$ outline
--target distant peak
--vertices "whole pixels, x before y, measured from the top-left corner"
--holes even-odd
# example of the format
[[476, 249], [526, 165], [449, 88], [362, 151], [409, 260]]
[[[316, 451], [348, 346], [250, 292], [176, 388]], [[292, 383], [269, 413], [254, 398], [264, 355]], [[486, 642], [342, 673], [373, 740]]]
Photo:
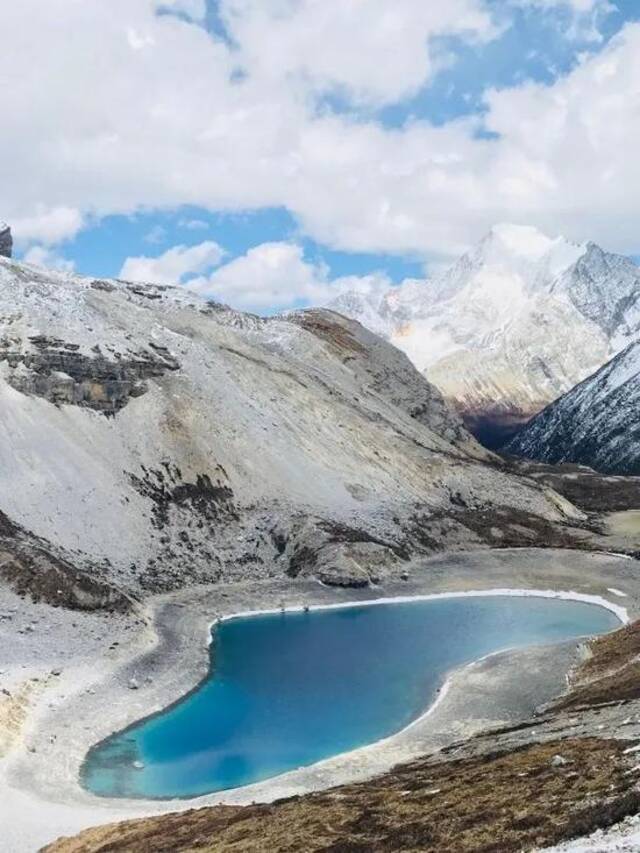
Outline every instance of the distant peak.
[[501, 223], [492, 227], [483, 242], [494, 243], [498, 241], [513, 254], [534, 260], [548, 253], [556, 242], [565, 242], [563, 236], [555, 240], [549, 237], [534, 226]]
[[519, 265], [534, 266], [543, 266], [550, 272], [559, 272], [576, 262], [587, 250], [587, 245], [573, 243], [562, 236], [550, 237], [534, 226], [501, 223], [492, 227], [475, 250], [476, 257], [483, 262], [496, 263], [510, 265], [515, 262]]

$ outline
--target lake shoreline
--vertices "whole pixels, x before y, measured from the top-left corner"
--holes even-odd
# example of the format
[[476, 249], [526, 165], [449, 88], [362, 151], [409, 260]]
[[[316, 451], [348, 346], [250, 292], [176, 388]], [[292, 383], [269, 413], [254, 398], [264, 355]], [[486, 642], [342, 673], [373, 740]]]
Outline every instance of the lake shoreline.
[[[615, 631], [628, 622], [627, 610], [600, 597], [565, 591], [526, 589], [490, 589], [390, 597], [234, 613], [217, 618], [210, 629], [211, 666], [201, 685], [158, 713], [148, 715], [92, 746], [81, 768], [82, 785], [89, 793], [108, 800], [189, 800], [216, 793], [225, 794], [340, 756], [348, 759], [351, 752], [390, 740], [428, 719], [447, 693], [452, 673], [473, 663], [479, 664], [493, 655], [575, 641]], [[261, 736], [249, 746], [242, 743], [246, 727]], [[232, 697], [243, 696], [240, 708], [227, 692], [227, 682], [233, 684]], [[202, 764], [202, 749], [218, 756]], [[227, 761], [241, 762], [242, 770], [230, 770]], [[316, 694], [320, 685], [332, 685], [322, 697]], [[304, 696], [317, 696], [313, 706], [306, 705]], [[289, 670], [283, 672], [279, 662], [287, 657]], [[283, 759], [294, 747], [297, 759]], [[388, 637], [381, 646], [375, 642], [380, 634]], [[342, 711], [336, 716], [335, 702], [342, 701]], [[238, 713], [242, 713], [242, 727], [237, 727]], [[309, 726], [315, 731], [313, 739], [308, 737]], [[274, 722], [274, 709], [281, 709]]]
[[[633, 561], [611, 555], [529, 549], [444, 555], [411, 565], [410, 581], [389, 583], [383, 590], [328, 588], [312, 581], [294, 582], [283, 580], [194, 590], [157, 597], [147, 604], [148, 621], [127, 644], [123, 638], [118, 660], [112, 665], [88, 667], [79, 650], [77, 664], [64, 683], [64, 697], [56, 704], [58, 684], [31, 711], [25, 726], [25, 746], [17, 746], [0, 765], [0, 776], [15, 817], [12, 832], [31, 839], [24, 849], [98, 823], [219, 803], [246, 803], [271, 800], [375, 775], [397, 763], [439, 748], [491, 726], [522, 720], [537, 706], [563, 690], [568, 671], [578, 658], [578, 642], [514, 653], [498, 653], [452, 673], [438, 701], [404, 731], [365, 747], [248, 787], [188, 800], [100, 800], [79, 787], [78, 770], [88, 748], [112, 732], [171, 703], [196, 686], [208, 674], [209, 652], [205, 639], [214, 620], [251, 610], [258, 601], [274, 610], [309, 607], [346, 606], [371, 602], [372, 596], [389, 600], [487, 592], [497, 589], [522, 589], [521, 594], [536, 594], [536, 587], [544, 584], [548, 595], [559, 595], [549, 588], [556, 582], [576, 596], [604, 599], [610, 609], [627, 610], [632, 618], [639, 614], [640, 583], [633, 576]], [[512, 688], [526, 665], [530, 684], [524, 697]], [[612, 587], [625, 593], [624, 608], [606, 599]], [[43, 825], [35, 828], [28, 814], [42, 813]], [[113, 622], [107, 626], [110, 637], [123, 637]], [[130, 679], [136, 679], [136, 689], [130, 687]]]

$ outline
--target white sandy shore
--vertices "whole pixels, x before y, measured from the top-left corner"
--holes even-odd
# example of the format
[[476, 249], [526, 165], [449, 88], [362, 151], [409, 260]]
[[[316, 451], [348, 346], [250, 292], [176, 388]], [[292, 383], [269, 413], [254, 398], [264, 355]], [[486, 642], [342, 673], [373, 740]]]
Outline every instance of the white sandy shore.
[[[496, 653], [451, 675], [437, 701], [406, 729], [385, 740], [245, 788], [190, 800], [163, 801], [107, 800], [93, 796], [80, 787], [77, 773], [89, 747], [109, 734], [172, 703], [208, 674], [210, 654], [202, 637], [209, 638], [212, 621], [260, 613], [277, 613], [285, 599], [285, 611], [370, 605], [463, 596], [512, 595], [571, 599], [606, 607], [624, 622], [639, 612], [640, 583], [629, 561], [605, 555], [519, 549], [509, 552], [486, 552], [435, 558], [416, 567], [411, 582], [387, 587], [384, 596], [371, 599], [372, 590], [338, 590], [307, 582], [274, 581], [267, 583], [187, 592], [158, 598], [152, 605], [157, 631], [143, 625], [132, 631], [104, 620], [96, 643], [121, 642], [111, 660], [78, 638], [51, 637], [51, 647], [39, 648], [42, 668], [51, 667], [56, 643], [76, 643], [76, 658], [69, 661], [63, 674], [31, 712], [21, 745], [0, 763], [1, 808], [9, 815], [3, 849], [10, 853], [30, 852], [61, 834], [72, 834], [88, 826], [126, 818], [219, 803], [265, 801], [365, 778], [494, 725], [500, 725], [529, 716], [535, 707], [563, 690], [567, 670], [575, 660], [576, 643], [539, 650]], [[628, 597], [623, 608], [605, 598], [611, 584]], [[140, 690], [128, 690], [127, 683], [133, 675], [140, 681]], [[527, 686], [514, 689], [524, 668], [527, 672]], [[547, 588], [557, 579], [570, 590], [565, 592]], [[73, 613], [73, 625], [80, 626], [84, 618]], [[254, 609], [258, 600], [266, 607]]]
[[[402, 596], [390, 596], [354, 602], [340, 602], [328, 604], [317, 604], [290, 606], [284, 606], [280, 608], [248, 610], [223, 616], [211, 623], [210, 629], [217, 623], [255, 616], [283, 613], [308, 612], [370, 606], [459, 598], [504, 596], [509, 597], [525, 597], [546, 598], [577, 601], [602, 607], [611, 611], [625, 624], [630, 622], [627, 609], [610, 601], [602, 596], [585, 594], [574, 591], [568, 591], [545, 589], [490, 588], [484, 589]], [[618, 596], [626, 597], [625, 593], [609, 587], [608, 592]]]

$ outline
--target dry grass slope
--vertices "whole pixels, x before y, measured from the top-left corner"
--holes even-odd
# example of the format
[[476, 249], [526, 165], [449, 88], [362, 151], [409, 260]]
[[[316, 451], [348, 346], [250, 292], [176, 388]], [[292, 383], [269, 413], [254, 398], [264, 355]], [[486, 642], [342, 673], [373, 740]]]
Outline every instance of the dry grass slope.
[[[354, 853], [361, 851], [433, 851], [444, 853], [510, 853], [560, 841], [613, 823], [640, 808], [640, 797], [623, 750], [629, 744], [595, 738], [567, 740], [528, 746], [515, 752], [451, 761], [421, 760], [395, 769], [375, 780], [259, 806], [209, 808], [89, 830], [73, 840], [61, 840], [46, 849], [47, 853], [172, 853], [191, 851], [210, 853], [275, 851], [279, 853]], [[560, 752], [567, 763], [555, 767], [553, 759]]]

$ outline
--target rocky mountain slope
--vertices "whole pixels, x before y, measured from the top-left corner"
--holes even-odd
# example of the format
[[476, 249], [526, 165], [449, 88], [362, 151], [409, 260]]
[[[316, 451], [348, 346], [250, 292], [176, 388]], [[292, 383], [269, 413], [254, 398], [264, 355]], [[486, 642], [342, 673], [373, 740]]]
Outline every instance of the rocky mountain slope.
[[184, 289], [82, 278], [0, 259], [0, 531], [0, 577], [21, 591], [72, 606], [121, 606], [123, 596], [169, 589], [191, 582], [312, 574], [330, 583], [362, 584], [399, 568], [409, 555], [485, 541], [484, 516], [500, 518], [491, 524], [496, 536], [517, 521], [520, 532], [530, 519], [548, 542], [554, 524], [561, 534], [579, 516], [572, 506], [543, 485], [503, 471], [471, 437], [437, 392], [400, 352], [354, 322], [327, 311], [307, 311], [266, 320], [205, 302]]
[[462, 257], [443, 275], [424, 282], [412, 281], [381, 296], [346, 293], [331, 304], [333, 309], [357, 319], [401, 348], [457, 408], [469, 428], [489, 446], [497, 447], [525, 421], [598, 368], [638, 335], [640, 328], [640, 270], [630, 259], [605, 252], [593, 243], [576, 245], [560, 237], [551, 239], [530, 226], [497, 225], [476, 247]]
[[550, 463], [569, 462], [585, 464], [601, 472], [640, 475], [640, 343], [633, 343], [599, 370], [546, 408], [521, 429], [505, 448], [510, 453]]

